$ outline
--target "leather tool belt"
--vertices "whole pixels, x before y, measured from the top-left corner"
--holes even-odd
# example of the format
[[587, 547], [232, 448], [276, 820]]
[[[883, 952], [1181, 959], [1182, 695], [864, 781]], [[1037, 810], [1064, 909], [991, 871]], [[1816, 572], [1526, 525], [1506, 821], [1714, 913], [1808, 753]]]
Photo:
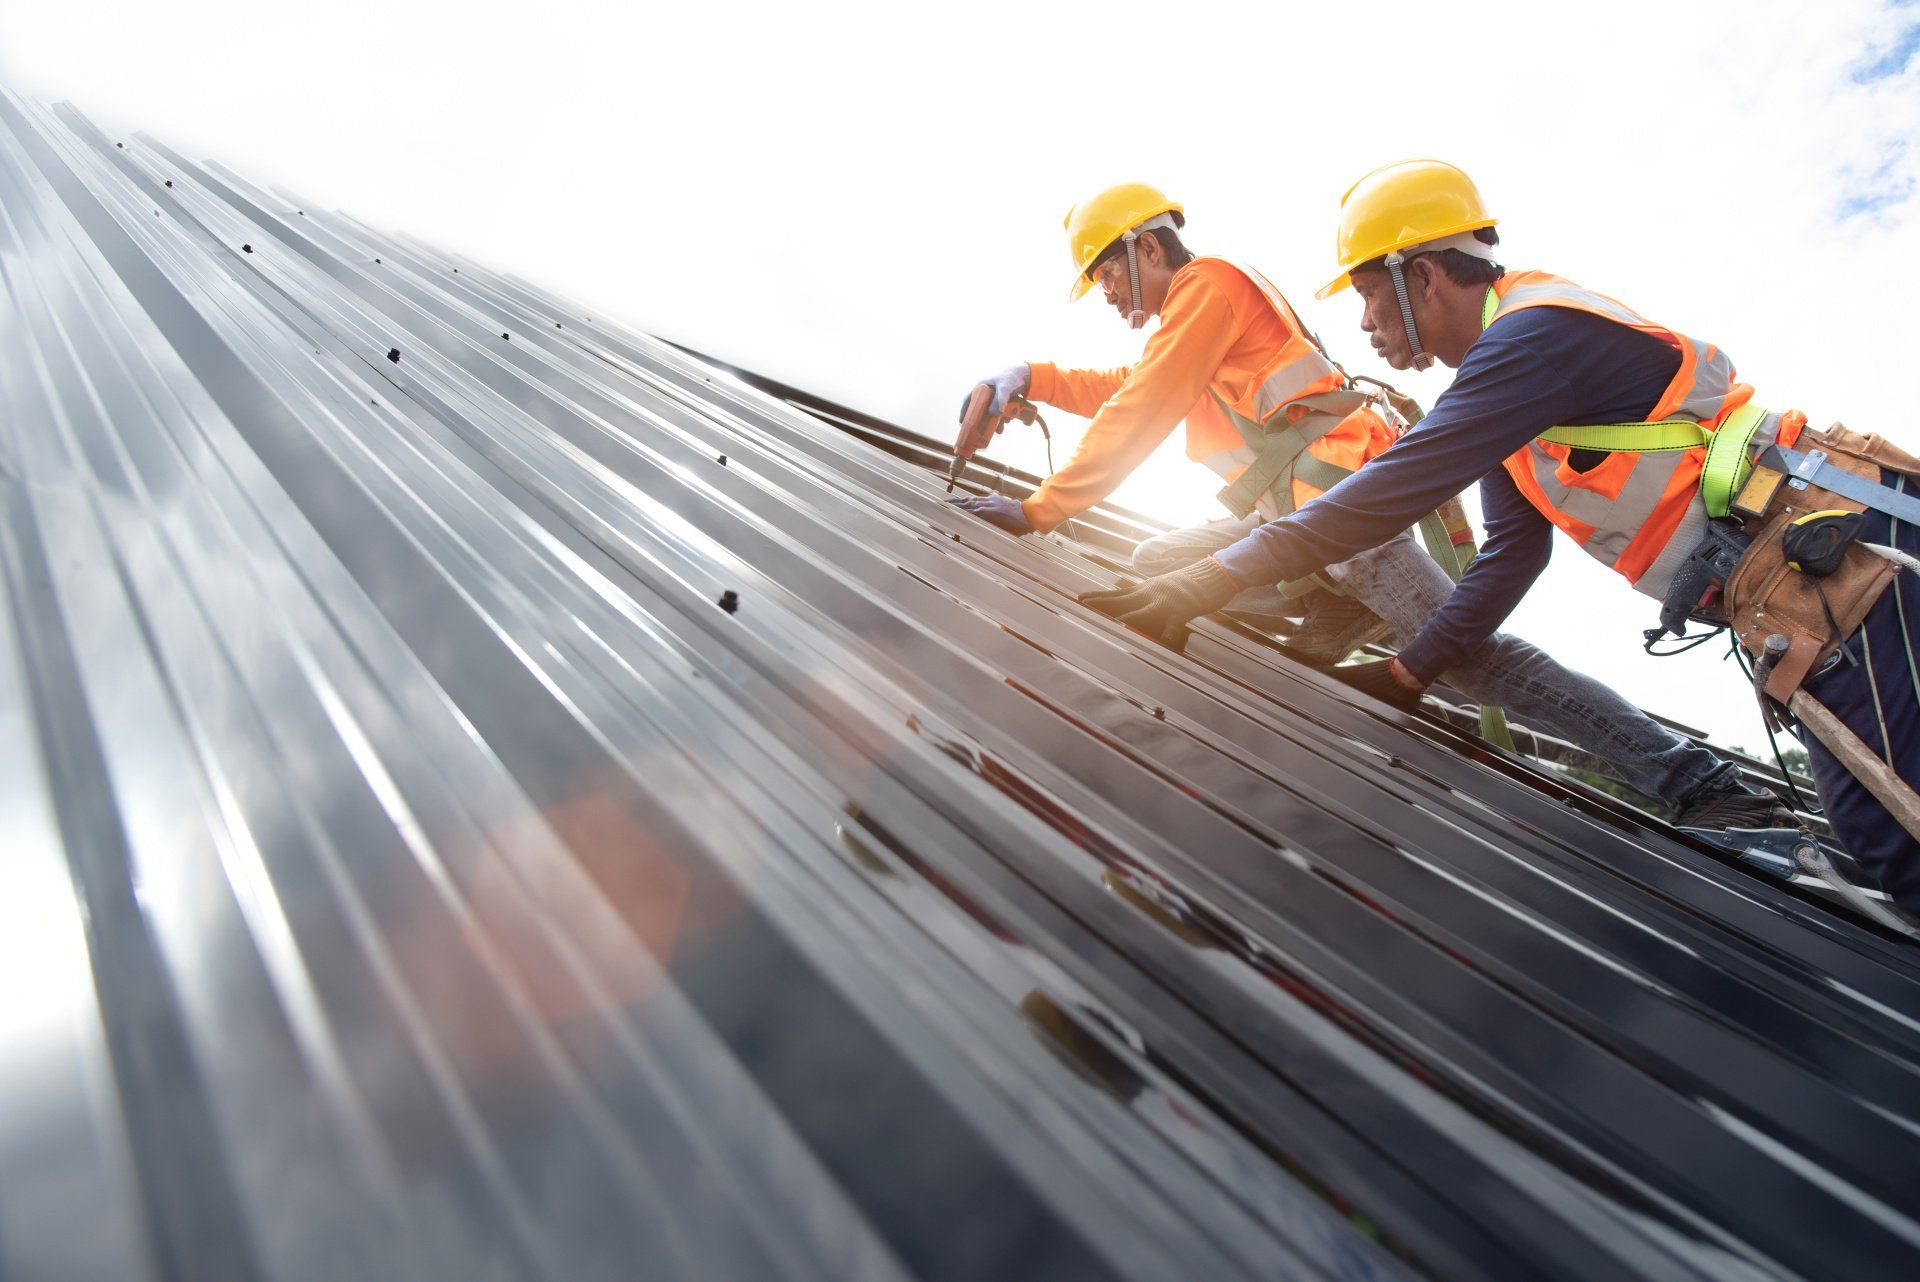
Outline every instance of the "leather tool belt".
[[[1722, 608], [1742, 647], [1759, 659], [1769, 635], [1785, 635], [1789, 651], [1775, 663], [1766, 685], [1766, 694], [1785, 703], [1810, 674], [1817, 673], [1865, 619], [1900, 567], [1856, 542], [1847, 548], [1837, 569], [1820, 578], [1791, 565], [1782, 543], [1795, 520], [1820, 512], [1861, 512], [1872, 506], [1783, 469], [1770, 467], [1764, 454], [1733, 500], [1729, 515], [1753, 541], [1725, 583]], [[1920, 460], [1876, 435], [1857, 433], [1837, 424], [1824, 432], [1804, 431], [1795, 446], [1796, 456], [1821, 458], [1823, 465], [1877, 485], [1891, 479], [1886, 472], [1920, 479]]]

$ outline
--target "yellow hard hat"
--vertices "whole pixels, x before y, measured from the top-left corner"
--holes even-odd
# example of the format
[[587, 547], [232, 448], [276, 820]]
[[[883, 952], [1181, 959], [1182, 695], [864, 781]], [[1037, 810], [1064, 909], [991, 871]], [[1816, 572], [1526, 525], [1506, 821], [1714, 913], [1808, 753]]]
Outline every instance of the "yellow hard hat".
[[1142, 183], [1126, 183], [1111, 187], [1071, 208], [1063, 219], [1076, 269], [1069, 301], [1082, 297], [1092, 285], [1087, 273], [1102, 253], [1128, 231], [1161, 214], [1173, 214], [1176, 226], [1184, 223], [1184, 209], [1158, 188]]
[[1383, 166], [1362, 177], [1343, 195], [1337, 235], [1337, 256], [1340, 274], [1315, 295], [1322, 300], [1350, 286], [1352, 270], [1391, 252], [1458, 233], [1496, 225], [1471, 179], [1457, 167], [1435, 159], [1416, 159]]

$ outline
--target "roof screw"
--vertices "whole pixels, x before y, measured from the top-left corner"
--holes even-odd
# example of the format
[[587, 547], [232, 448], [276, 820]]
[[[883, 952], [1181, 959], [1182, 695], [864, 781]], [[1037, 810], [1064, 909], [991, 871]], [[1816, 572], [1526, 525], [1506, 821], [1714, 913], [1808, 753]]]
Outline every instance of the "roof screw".
[[556, 322], [555, 328], [564, 328], [560, 322]]
[[724, 467], [727, 463], [727, 456], [721, 453], [717, 458], [718, 463]]
[[253, 247], [249, 244], [243, 244], [242, 248], [243, 252], [250, 254], [254, 252]]
[[165, 185], [168, 189], [173, 187], [173, 180], [165, 180]]
[[376, 256], [375, 263], [378, 264], [382, 263], [382, 259]]
[[730, 589], [723, 592], [717, 603], [722, 610], [730, 614], [736, 613], [739, 606], [739, 599], [736, 591]]
[[503, 340], [510, 340], [510, 334], [504, 331], [501, 336]]
[[1165, 720], [1165, 711], [1163, 707], [1154, 707], [1154, 716], [1156, 720]]
[[387, 358], [392, 362], [398, 364], [401, 359], [401, 353], [399, 348], [391, 348], [387, 354]]
[[124, 149], [124, 143], [116, 142], [116, 147]]

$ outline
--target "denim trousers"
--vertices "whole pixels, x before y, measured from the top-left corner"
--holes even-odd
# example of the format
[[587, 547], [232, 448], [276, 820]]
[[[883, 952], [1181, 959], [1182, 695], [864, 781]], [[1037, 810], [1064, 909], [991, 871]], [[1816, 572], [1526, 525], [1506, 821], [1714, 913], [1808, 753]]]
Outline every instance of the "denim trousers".
[[[1443, 677], [1449, 686], [1484, 704], [1500, 706], [1528, 727], [1564, 740], [1606, 762], [1634, 789], [1677, 809], [1698, 793], [1745, 787], [1734, 764], [1659, 724], [1601, 682], [1564, 667], [1527, 641], [1497, 632]], [[1451, 593], [1454, 582], [1409, 534], [1404, 534], [1324, 570], [1391, 627], [1403, 646], [1412, 640]], [[1262, 522], [1257, 516], [1173, 531], [1142, 542], [1134, 554], [1134, 567], [1144, 574], [1162, 573], [1185, 566], [1238, 540]], [[1297, 617], [1300, 607], [1271, 586], [1245, 590], [1225, 607], [1236, 612]]]
[[[1920, 639], [1920, 576], [1904, 571], [1875, 605], [1860, 629], [1849, 640], [1847, 653], [1831, 669], [1806, 683], [1807, 692], [1831, 711], [1905, 781], [1920, 787], [1920, 676], [1915, 676], [1915, 642]], [[1810, 731], [1802, 734], [1827, 819], [1848, 851], [1877, 878], [1883, 888], [1906, 910], [1920, 914], [1920, 843], [1895, 820], [1865, 786]], [[1870, 514], [1866, 540], [1920, 555], [1920, 530], [1878, 512]]]

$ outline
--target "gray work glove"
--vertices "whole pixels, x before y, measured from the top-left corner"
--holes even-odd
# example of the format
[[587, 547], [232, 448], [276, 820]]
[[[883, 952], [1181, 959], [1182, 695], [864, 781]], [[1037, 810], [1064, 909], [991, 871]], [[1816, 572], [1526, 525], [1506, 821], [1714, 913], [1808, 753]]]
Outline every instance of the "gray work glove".
[[[1006, 415], [1009, 402], [1014, 396], [1023, 396], [1030, 386], [1031, 377], [1029, 365], [1021, 363], [981, 381], [974, 386], [990, 386], [993, 390], [993, 398], [985, 413], [989, 419], [998, 420]], [[972, 427], [965, 420], [972, 394], [972, 389], [963, 401], [960, 412], [960, 419], [963, 427]]]
[[1184, 649], [1189, 623], [1194, 619], [1222, 608], [1243, 589], [1230, 573], [1213, 557], [1204, 557], [1191, 565], [1113, 590], [1084, 593], [1076, 598], [1082, 603], [1179, 651]]
[[1018, 500], [995, 494], [985, 494], [976, 496], [971, 495], [947, 499], [948, 503], [977, 516], [1010, 533], [1019, 536], [1033, 533], [1033, 527], [1022, 505]]

